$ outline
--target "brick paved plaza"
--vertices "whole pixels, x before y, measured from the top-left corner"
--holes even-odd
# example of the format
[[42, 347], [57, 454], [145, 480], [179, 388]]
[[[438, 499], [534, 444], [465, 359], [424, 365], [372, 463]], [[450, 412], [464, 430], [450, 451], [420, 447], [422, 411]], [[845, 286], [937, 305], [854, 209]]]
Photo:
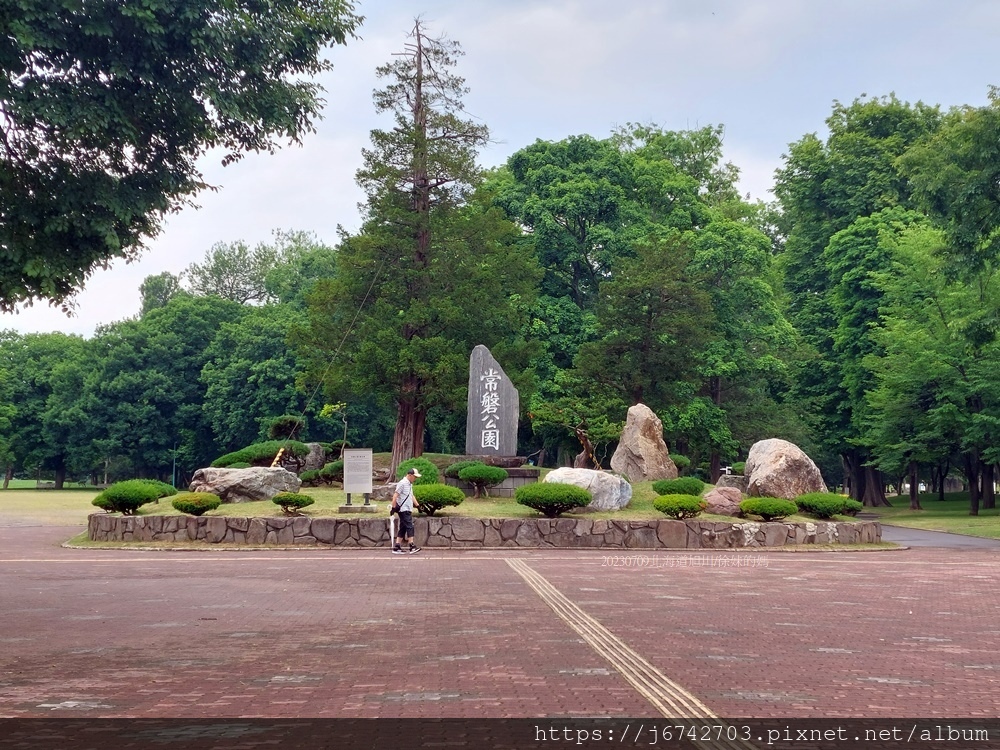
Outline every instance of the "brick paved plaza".
[[[996, 591], [1000, 550], [921, 548], [876, 553], [650, 553], [614, 560], [594, 551], [432, 552], [397, 558], [384, 551], [151, 552], [65, 549], [58, 546], [78, 529], [40, 526], [0, 529], [0, 717], [657, 717], [656, 700], [696, 701], [719, 717], [1000, 717], [1000, 597]], [[629, 681], [635, 662], [658, 673], [661, 687], [645, 693]]]

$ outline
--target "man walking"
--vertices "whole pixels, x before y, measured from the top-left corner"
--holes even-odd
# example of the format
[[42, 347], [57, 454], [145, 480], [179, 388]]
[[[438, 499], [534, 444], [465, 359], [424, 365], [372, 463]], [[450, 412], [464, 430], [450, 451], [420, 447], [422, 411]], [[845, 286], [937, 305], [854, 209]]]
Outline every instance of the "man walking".
[[414, 468], [410, 468], [404, 478], [399, 481], [393, 496], [392, 509], [398, 512], [399, 526], [392, 553], [401, 555], [407, 553], [401, 548], [405, 539], [409, 546], [409, 554], [417, 554], [421, 549], [413, 544], [414, 530], [412, 515], [414, 507], [419, 508], [419, 504], [413, 494], [413, 483], [415, 478], [420, 478], [421, 474]]

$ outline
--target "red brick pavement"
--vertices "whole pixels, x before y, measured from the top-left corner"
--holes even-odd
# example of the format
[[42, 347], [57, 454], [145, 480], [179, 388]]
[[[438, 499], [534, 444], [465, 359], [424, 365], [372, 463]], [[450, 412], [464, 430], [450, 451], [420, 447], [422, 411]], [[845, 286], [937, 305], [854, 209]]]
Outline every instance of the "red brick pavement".
[[424, 552], [414, 557], [392, 557], [387, 551], [147, 552], [62, 549], [57, 545], [75, 529], [0, 528], [0, 717], [622, 717], [656, 716], [652, 706], [545, 604], [506, 563], [506, 557], [519, 556], [582, 609], [721, 716], [763, 717], [884, 716], [1000, 716], [1000, 631], [996, 583], [1000, 552], [925, 549], [883, 553], [735, 554], [647, 553], [629, 560], [642, 566], [614, 567], [603, 554], [586, 551], [487, 552]]

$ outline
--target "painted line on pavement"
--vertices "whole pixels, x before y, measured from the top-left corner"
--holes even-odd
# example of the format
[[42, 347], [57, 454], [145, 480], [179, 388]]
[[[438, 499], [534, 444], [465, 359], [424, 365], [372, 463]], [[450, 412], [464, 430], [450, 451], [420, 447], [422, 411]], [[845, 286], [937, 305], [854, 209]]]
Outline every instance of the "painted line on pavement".
[[[560, 592], [546, 579], [535, 571], [522, 559], [507, 559], [507, 563], [548, 606], [575, 631], [601, 656], [607, 660], [624, 678], [666, 718], [684, 720], [696, 729], [696, 735], [704, 736], [700, 729], [708, 729], [711, 738], [711, 728], [724, 726], [724, 722], [693, 694], [667, 677], [596, 620], [590, 616]], [[717, 748], [753, 748], [754, 746], [742, 741], [719, 737], [708, 746], [695, 739], [694, 744]]]

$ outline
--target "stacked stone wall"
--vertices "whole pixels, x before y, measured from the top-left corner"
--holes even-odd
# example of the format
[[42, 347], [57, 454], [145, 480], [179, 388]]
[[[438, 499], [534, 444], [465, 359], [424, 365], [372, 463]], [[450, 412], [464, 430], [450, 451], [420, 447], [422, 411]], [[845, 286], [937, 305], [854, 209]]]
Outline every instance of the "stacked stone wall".
[[[881, 541], [881, 527], [878, 521], [783, 523], [730, 523], [691, 519], [684, 521], [662, 519], [643, 521], [571, 519], [486, 519], [448, 516], [415, 519], [416, 544], [429, 548], [593, 548], [616, 549], [721, 549], [775, 547], [788, 545], [873, 543]], [[89, 539], [96, 541], [159, 542], [200, 542], [256, 545], [324, 545], [355, 548], [386, 546], [390, 543], [386, 518], [293, 517], [249, 518], [215, 516], [119, 516], [93, 513], [88, 520]]]

